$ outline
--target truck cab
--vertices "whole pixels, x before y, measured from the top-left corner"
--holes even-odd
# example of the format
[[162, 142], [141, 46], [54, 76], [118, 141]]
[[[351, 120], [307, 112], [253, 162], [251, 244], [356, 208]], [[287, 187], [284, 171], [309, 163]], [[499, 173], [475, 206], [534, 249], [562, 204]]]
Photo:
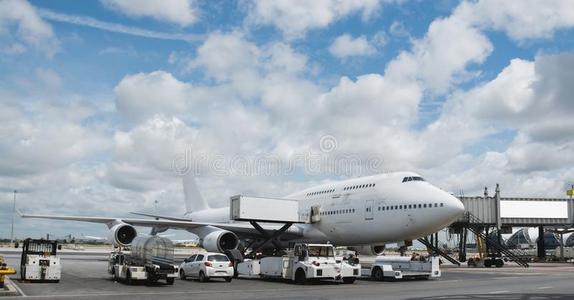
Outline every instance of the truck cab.
[[290, 272], [286, 272], [286, 275], [291, 276], [291, 279], [298, 283], [308, 279], [324, 279], [343, 280], [344, 283], [353, 283], [360, 273], [360, 265], [352, 265], [344, 261], [335, 259], [335, 250], [333, 246], [329, 244], [296, 244], [293, 250], [293, 256], [288, 258], [289, 266], [288, 268]]

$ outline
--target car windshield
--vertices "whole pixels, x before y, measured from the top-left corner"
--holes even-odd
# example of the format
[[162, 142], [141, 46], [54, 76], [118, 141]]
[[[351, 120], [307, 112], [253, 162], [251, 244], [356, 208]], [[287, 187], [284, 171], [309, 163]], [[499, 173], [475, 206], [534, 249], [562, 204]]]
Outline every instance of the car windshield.
[[215, 262], [225, 262], [229, 261], [228, 257], [224, 255], [212, 255], [208, 256], [208, 261]]
[[332, 257], [334, 256], [333, 249], [332, 247], [326, 246], [309, 246], [309, 256], [312, 257]]

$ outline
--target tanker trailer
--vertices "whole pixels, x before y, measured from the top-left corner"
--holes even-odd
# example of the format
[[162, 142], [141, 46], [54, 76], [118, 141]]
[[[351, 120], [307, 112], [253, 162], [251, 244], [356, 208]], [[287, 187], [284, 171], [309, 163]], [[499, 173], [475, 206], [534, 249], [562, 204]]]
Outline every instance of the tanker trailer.
[[122, 281], [131, 284], [137, 281], [146, 281], [151, 284], [155, 283], [159, 280], [165, 280], [168, 285], [172, 285], [179, 272], [179, 267], [174, 264], [174, 248], [173, 244], [169, 239], [156, 236], [145, 236], [141, 237], [136, 237], [132, 242], [130, 247], [131, 249], [130, 253], [124, 252], [120, 249], [111, 253], [109, 260], [108, 270], [115, 281]]

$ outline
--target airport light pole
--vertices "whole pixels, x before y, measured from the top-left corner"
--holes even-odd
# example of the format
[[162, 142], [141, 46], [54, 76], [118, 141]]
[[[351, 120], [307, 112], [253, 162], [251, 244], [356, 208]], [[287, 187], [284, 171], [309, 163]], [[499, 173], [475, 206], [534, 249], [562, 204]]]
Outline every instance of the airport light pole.
[[12, 217], [11, 224], [11, 243], [15, 242], [14, 241], [14, 220], [16, 205], [16, 198], [17, 190], [14, 190], [13, 203]]

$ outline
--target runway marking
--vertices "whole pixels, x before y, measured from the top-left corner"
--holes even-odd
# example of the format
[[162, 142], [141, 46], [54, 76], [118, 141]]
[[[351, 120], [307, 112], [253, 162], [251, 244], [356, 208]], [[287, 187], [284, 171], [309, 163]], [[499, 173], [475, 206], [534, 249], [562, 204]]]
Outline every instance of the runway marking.
[[538, 289], [550, 289], [554, 287], [552, 286], [543, 286], [541, 287], [536, 288]]
[[[214, 292], [212, 289], [207, 291], [188, 291], [166, 292], [157, 292], [133, 293], [135, 292], [127, 293], [99, 293], [77, 294], [68, 294], [36, 295], [29, 295], [23, 296], [30, 298], [70, 298], [93, 297], [99, 297], [103, 296], [107, 297], [114, 296], [134, 296], [157, 295], [167, 295], [190, 294], [213, 294]], [[244, 290], [216, 291], [217, 294], [226, 293], [224, 294], [233, 293], [247, 293], [268, 292], [273, 293], [277, 292], [290, 291], [308, 291], [308, 288], [287, 288], [285, 289], [266, 289], [252, 290], [254, 289]], [[328, 290], [332, 289], [332, 285], [330, 288], [314, 289], [314, 291], [321, 290]]]
[[488, 294], [496, 294], [505, 293], [509, 293], [509, 291], [505, 290], [501, 290], [503, 291], [496, 291], [488, 292]]
[[14, 280], [8, 279], [10, 280], [12, 284], [22, 297], [28, 297], [16, 283]]

